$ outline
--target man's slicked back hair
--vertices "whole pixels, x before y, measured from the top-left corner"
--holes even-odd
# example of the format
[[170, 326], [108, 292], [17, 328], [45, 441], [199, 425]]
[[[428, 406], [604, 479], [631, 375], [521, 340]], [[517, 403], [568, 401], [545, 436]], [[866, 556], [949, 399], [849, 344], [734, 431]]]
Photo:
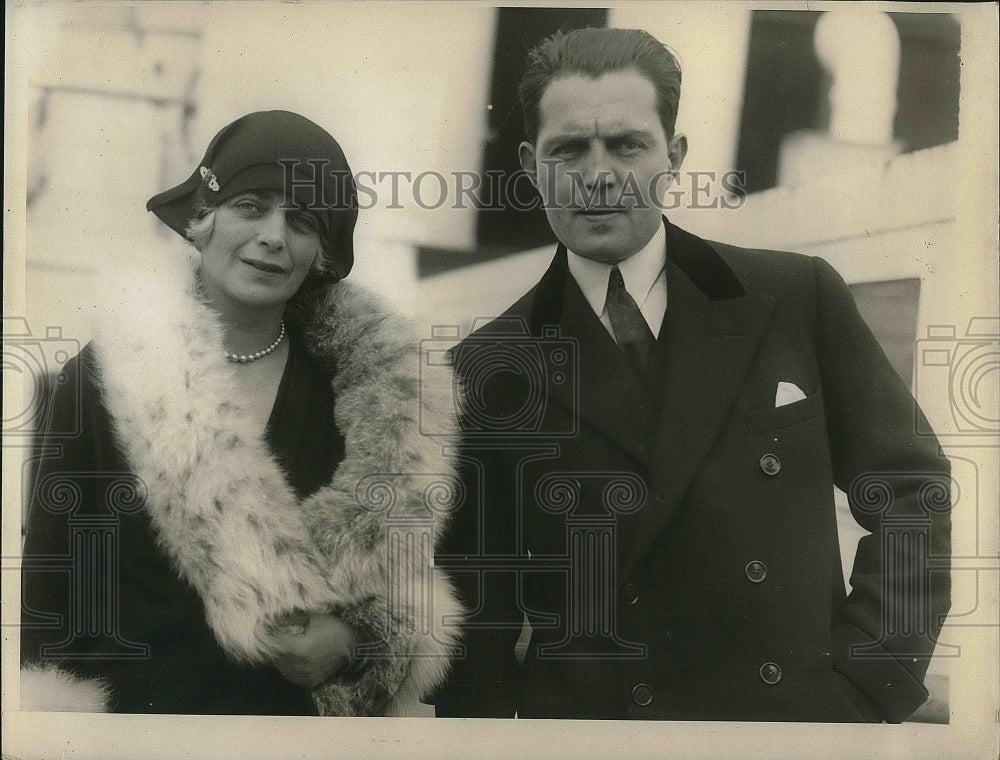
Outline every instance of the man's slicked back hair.
[[596, 79], [609, 72], [633, 69], [648, 78], [654, 86], [657, 96], [657, 109], [667, 140], [673, 138], [681, 87], [681, 71], [676, 56], [653, 36], [642, 30], [595, 28], [587, 28], [564, 32], [560, 31], [544, 40], [529, 52], [527, 68], [518, 87], [518, 96], [524, 112], [526, 136], [529, 141], [536, 142], [540, 126], [539, 104], [547, 87], [556, 77], [573, 74], [582, 74]]

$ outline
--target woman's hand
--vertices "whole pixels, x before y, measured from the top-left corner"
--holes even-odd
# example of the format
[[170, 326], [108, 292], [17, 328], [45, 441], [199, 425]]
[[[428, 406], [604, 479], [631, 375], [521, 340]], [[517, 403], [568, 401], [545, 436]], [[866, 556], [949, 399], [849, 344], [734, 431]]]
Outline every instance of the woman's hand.
[[350, 665], [355, 642], [354, 632], [340, 618], [330, 615], [301, 614], [282, 626], [271, 630], [278, 653], [274, 660], [275, 665], [285, 678], [300, 686], [313, 688], [342, 672]]

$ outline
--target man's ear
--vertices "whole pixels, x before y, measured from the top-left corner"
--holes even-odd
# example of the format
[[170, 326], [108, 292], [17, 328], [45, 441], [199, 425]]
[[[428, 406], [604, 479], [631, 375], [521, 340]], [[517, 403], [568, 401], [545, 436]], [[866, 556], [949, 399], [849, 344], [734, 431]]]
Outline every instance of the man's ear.
[[671, 169], [678, 173], [686, 155], [688, 149], [686, 136], [682, 133], [678, 133], [668, 142], [668, 154], [671, 164]]
[[537, 165], [535, 147], [530, 143], [526, 141], [520, 143], [518, 150], [519, 159], [522, 169], [529, 177], [533, 185], [537, 188], [538, 184], [537, 179]]

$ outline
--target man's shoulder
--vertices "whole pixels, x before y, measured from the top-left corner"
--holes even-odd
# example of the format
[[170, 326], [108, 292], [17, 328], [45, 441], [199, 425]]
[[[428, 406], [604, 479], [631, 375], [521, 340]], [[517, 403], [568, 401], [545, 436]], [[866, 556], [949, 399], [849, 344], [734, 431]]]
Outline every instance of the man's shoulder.
[[709, 240], [704, 241], [714, 249], [748, 290], [766, 290], [781, 289], [788, 286], [799, 287], [815, 277], [813, 256], [790, 251], [736, 246], [731, 244]]
[[700, 237], [672, 223], [668, 223], [667, 258], [712, 300], [723, 300], [751, 293], [781, 296], [790, 288], [797, 290], [808, 288], [814, 276], [814, 261], [812, 257], [784, 250], [771, 250], [758, 247], [742, 246]]
[[469, 335], [462, 342], [484, 338], [511, 335], [530, 335], [529, 325], [538, 287], [537, 283], [496, 317], [476, 320]]
[[482, 360], [484, 345], [488, 351], [499, 342], [506, 343], [513, 341], [533, 340], [531, 324], [531, 317], [539, 285], [536, 284], [496, 317], [476, 319], [468, 335], [449, 350], [449, 356], [456, 373], [462, 376]]

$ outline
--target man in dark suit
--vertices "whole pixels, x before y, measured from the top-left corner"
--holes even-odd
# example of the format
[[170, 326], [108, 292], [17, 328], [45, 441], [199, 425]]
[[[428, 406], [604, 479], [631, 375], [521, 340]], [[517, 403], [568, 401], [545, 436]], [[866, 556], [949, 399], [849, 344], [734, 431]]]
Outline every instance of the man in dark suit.
[[[641, 31], [590, 29], [555, 35], [534, 50], [520, 90], [529, 140], [520, 146], [521, 163], [535, 183], [560, 246], [545, 276], [501, 317], [469, 336], [452, 353], [466, 393], [463, 427], [464, 494], [437, 562], [450, 570], [470, 613], [464, 624], [464, 652], [436, 703], [438, 716], [780, 720], [803, 721], [903, 721], [926, 699], [923, 677], [949, 604], [949, 466], [934, 437], [917, 435], [920, 411], [862, 320], [842, 279], [823, 260], [789, 253], [746, 250], [698, 239], [662, 218], [662, 196], [685, 157], [686, 137], [673, 133], [681, 82], [676, 60], [662, 44]], [[854, 517], [871, 534], [860, 540], [848, 595], [842, 577], [834, 502], [834, 484], [847, 492]], [[520, 657], [514, 650], [526, 616], [532, 635]]]

